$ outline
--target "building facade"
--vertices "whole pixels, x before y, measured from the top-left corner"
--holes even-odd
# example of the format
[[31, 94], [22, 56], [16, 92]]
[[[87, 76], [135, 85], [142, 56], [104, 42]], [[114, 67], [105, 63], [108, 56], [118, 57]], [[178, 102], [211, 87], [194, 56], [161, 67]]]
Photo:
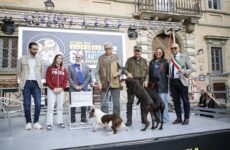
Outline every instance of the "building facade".
[[[26, 26], [52, 28], [65, 28], [89, 30], [94, 28], [90, 28], [77, 24], [71, 24], [71, 16], [82, 17], [92, 16], [102, 18], [108, 17], [113, 20], [113, 18], [119, 18], [124, 26], [118, 29], [119, 32], [127, 33], [129, 24], [137, 24], [138, 39], [134, 40], [130, 40], [126, 33], [126, 56], [127, 58], [133, 55], [132, 51], [132, 47], [137, 44], [141, 45], [143, 49], [143, 56], [150, 60], [152, 57], [152, 50], [159, 46], [166, 50], [167, 58], [170, 57], [169, 45], [173, 42], [173, 35], [175, 36], [175, 40], [180, 46], [183, 53], [187, 53], [191, 58], [195, 72], [191, 76], [197, 78], [201, 75], [205, 75], [206, 79], [205, 82], [209, 90], [215, 90], [228, 91], [230, 86], [230, 79], [229, 75], [230, 69], [229, 63], [230, 57], [230, 43], [229, 39], [230, 31], [230, 2], [227, 0], [68, 0], [68, 4], [64, 1], [57, 1], [53, 0], [54, 8], [45, 7], [44, 1], [16, 0], [6, 1], [8, 0], [0, 0], [0, 16], [2, 20], [5, 16], [12, 17], [15, 22], [16, 30], [13, 34], [6, 34], [0, 31], [0, 78], [3, 86], [6, 81], [15, 81], [15, 70], [17, 59], [17, 44], [18, 32], [17, 28], [20, 26]], [[47, 20], [48, 16], [55, 14], [62, 15], [62, 19], [58, 20], [56, 24], [53, 22], [49, 23]], [[217, 98], [228, 98], [230, 94], [216, 93]], [[42, 24], [40, 14], [45, 14], [45, 23]], [[171, 24], [175, 26], [171, 30], [163, 27]], [[161, 24], [163, 28], [153, 28], [157, 25]], [[181, 27], [176, 28], [174, 23], [179, 23]], [[1, 27], [4, 24], [1, 21]], [[98, 30], [104, 30], [102, 27]]]

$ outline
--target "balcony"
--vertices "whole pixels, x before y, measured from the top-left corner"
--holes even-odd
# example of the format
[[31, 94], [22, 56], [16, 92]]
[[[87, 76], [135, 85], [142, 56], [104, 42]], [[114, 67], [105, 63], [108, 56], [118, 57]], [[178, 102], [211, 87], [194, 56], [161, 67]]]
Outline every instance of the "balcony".
[[133, 16], [138, 19], [156, 20], [163, 21], [182, 21], [182, 22], [192, 18], [197, 18], [199, 19], [202, 15], [202, 11], [201, 0], [136, 0], [135, 5], [135, 9], [136, 11]]

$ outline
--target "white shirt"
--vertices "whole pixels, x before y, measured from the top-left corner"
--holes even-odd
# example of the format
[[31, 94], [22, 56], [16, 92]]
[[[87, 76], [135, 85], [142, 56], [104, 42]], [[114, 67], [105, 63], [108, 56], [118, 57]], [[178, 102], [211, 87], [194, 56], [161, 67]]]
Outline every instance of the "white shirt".
[[28, 79], [26, 80], [36, 80], [35, 65], [35, 57], [33, 57], [29, 56], [28, 60], [29, 72]]
[[[180, 78], [180, 74], [178, 74], [178, 70], [174, 65], [174, 80], [176, 78]], [[173, 64], [171, 60], [170, 66], [171, 70], [170, 69], [171, 73], [171, 77], [172, 75], [172, 70]], [[176, 56], [175, 56], [177, 60], [178, 60], [181, 54], [179, 53], [177, 53]]]

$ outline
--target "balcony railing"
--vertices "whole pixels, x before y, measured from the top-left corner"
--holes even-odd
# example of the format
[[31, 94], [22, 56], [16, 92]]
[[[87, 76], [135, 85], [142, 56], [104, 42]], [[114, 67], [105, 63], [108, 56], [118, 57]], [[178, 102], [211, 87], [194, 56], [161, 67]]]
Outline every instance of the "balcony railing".
[[182, 14], [191, 15], [202, 15], [202, 13], [201, 0], [136, 0], [136, 11], [154, 11], [168, 13]]

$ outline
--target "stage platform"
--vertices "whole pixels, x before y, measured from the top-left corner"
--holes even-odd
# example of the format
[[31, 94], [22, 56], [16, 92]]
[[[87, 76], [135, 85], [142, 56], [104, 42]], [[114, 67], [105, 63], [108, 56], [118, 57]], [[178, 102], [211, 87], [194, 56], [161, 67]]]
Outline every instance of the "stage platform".
[[[195, 115], [191, 115], [190, 124], [188, 125], [173, 125], [172, 123], [175, 118], [175, 113], [170, 113], [170, 122], [164, 124], [163, 130], [151, 130], [150, 127], [144, 132], [139, 130], [145, 126], [140, 121], [140, 115], [137, 115], [134, 111], [133, 124], [127, 132], [123, 129], [118, 131], [117, 135], [108, 134], [109, 131], [104, 129], [100, 129], [96, 132], [92, 132], [92, 128], [84, 129], [70, 130], [68, 125], [65, 129], [58, 128], [54, 125], [52, 131], [47, 131], [45, 127], [43, 130], [34, 130], [28, 131], [24, 129], [24, 117], [16, 118], [11, 118], [13, 136], [11, 136], [7, 120], [8, 119], [0, 120], [0, 150], [37, 150], [60, 149], [120, 149], [150, 149], [154, 150], [159, 149], [167, 149], [174, 150], [178, 149], [187, 150], [196, 150], [207, 149], [204, 144], [211, 146], [214, 144], [218, 146], [218, 150], [230, 149], [229, 139], [230, 139], [230, 117], [228, 118], [220, 119], [203, 117]], [[41, 115], [40, 122], [45, 126], [45, 117]], [[122, 113], [123, 120], [126, 121], [125, 113]], [[227, 147], [220, 142], [226, 143], [229, 147]]]

